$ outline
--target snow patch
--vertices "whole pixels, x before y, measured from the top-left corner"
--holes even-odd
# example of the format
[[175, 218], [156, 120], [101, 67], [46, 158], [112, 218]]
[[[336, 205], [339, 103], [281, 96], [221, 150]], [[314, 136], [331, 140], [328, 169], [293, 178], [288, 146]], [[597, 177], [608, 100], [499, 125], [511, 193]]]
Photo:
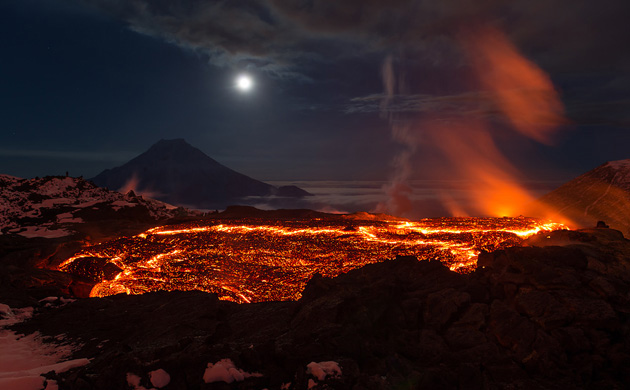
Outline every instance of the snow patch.
[[52, 307], [54, 306], [59, 307], [64, 306], [69, 303], [76, 301], [76, 299], [65, 298], [63, 297], [49, 296], [38, 301], [43, 304], [44, 304], [44, 307]]
[[46, 381], [44, 377], [40, 376], [24, 376], [26, 377], [8, 378], [0, 378], [0, 388], [4, 389], [19, 390], [39, 390], [44, 389], [46, 385]]
[[57, 382], [54, 380], [47, 380], [46, 383], [45, 390], [59, 390], [59, 388]]
[[170, 376], [166, 371], [162, 369], [160, 369], [153, 371], [149, 372], [149, 377], [152, 385], [156, 387], [157, 388], [161, 388], [167, 386], [170, 382]]
[[236, 381], [242, 381], [250, 377], [262, 377], [262, 374], [258, 373], [249, 373], [237, 368], [231, 360], [232, 359], [221, 359], [218, 363], [208, 363], [203, 376], [204, 383], [210, 383], [223, 381], [229, 384]]
[[0, 316], [4, 317], [10, 315], [14, 314], [13, 313], [11, 309], [8, 305], [0, 303]]
[[77, 217], [76, 219], [73, 215], [74, 214], [67, 212], [69, 213], [65, 213], [59, 214], [57, 216], [57, 222], [60, 223], [82, 223], [84, 222], [82, 218]]
[[312, 362], [307, 365], [307, 373], [313, 376], [319, 380], [317, 381], [323, 381], [327, 376], [335, 378], [341, 377], [342, 373], [341, 369], [338, 363], [334, 361], [325, 361], [320, 363]]
[[3, 319], [0, 319], [0, 330], [4, 327], [16, 324], [32, 317], [34, 309], [31, 307], [12, 309], [8, 305], [0, 303], [0, 315]]
[[111, 203], [112, 206], [123, 207], [134, 207], [138, 205], [137, 203], [133, 203], [123, 200], [119, 200]]
[[142, 378], [138, 375], [134, 373], [128, 372], [126, 375], [126, 379], [128, 386], [135, 390], [154, 390], [162, 388], [166, 386], [170, 383], [170, 376], [164, 369], [158, 369], [153, 371], [149, 372], [149, 379], [154, 388], [148, 389], [141, 385]]
[[126, 378], [126, 380], [129, 386], [137, 387], [140, 386], [140, 382], [141, 380], [140, 376], [136, 375], [132, 373], [127, 373]]
[[33, 315], [33, 308], [12, 309], [8, 305], [0, 304], [0, 314], [2, 318], [0, 322], [0, 389], [29, 390], [54, 389], [58, 388], [55, 381], [46, 380], [42, 375], [51, 371], [60, 373], [70, 369], [88, 364], [89, 360], [85, 358], [81, 359], [63, 360], [72, 354], [74, 347], [68, 344], [44, 343], [41, 336], [38, 332], [25, 336], [6, 329], [5, 327], [25, 320]]
[[74, 199], [66, 198], [50, 198], [52, 199], [47, 199], [38, 204], [33, 204], [34, 209], [35, 208], [52, 208], [57, 205], [65, 205], [74, 203], [75, 201]]
[[45, 227], [33, 226], [27, 226], [24, 231], [19, 232], [17, 234], [27, 238], [33, 238], [37, 237], [48, 238], [56, 238], [63, 237], [73, 234], [67, 230], [61, 229], [49, 229]]
[[57, 222], [62, 223], [82, 223], [84, 222], [82, 218], [78, 217], [77, 218], [65, 219], [60, 220]]
[[101, 203], [104, 201], [101, 199], [97, 199], [89, 201], [74, 205], [71, 207], [78, 208], [85, 208], [93, 206], [99, 203]]

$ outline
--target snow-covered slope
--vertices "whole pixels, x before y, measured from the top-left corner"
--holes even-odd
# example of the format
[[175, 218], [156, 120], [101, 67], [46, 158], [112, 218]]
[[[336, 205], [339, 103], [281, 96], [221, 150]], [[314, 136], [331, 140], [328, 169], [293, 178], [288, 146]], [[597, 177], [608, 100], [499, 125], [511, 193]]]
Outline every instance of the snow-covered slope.
[[[89, 359], [84, 358], [67, 360], [78, 347], [64, 342], [64, 334], [57, 335], [56, 342], [48, 340], [37, 332], [27, 335], [19, 334], [6, 328], [31, 317], [34, 312], [34, 308], [30, 307], [19, 309], [13, 309], [4, 304], [0, 303], [0, 332], [1, 336], [0, 361], [0, 389], [25, 390], [58, 389], [57, 381], [45, 378], [45, 374], [51, 372], [61, 373], [73, 368], [89, 364]], [[41, 303], [52, 307], [50, 302], [73, 301], [69, 299], [50, 297], [41, 301]]]
[[543, 196], [540, 201], [582, 226], [594, 226], [599, 220], [604, 221], [613, 228], [620, 230], [628, 237], [630, 233], [630, 159], [608, 162], [564, 184], [555, 190]]
[[30, 179], [23, 179], [7, 175], [0, 175], [0, 234], [16, 234], [26, 237], [44, 237], [51, 238], [62, 237], [74, 233], [77, 226], [82, 223], [110, 219], [130, 219], [136, 221], [165, 220], [191, 211], [179, 209], [159, 201], [137, 196], [132, 192], [124, 194], [98, 187], [92, 183], [81, 178], [67, 177], [49, 177]]

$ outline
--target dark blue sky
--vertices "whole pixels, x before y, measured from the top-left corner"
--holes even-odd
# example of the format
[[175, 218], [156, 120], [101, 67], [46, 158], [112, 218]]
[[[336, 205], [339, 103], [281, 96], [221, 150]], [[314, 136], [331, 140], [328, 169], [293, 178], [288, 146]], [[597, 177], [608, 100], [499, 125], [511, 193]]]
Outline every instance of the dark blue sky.
[[[440, 116], [472, 111], [470, 105], [478, 106], [479, 86], [470, 80], [470, 66], [457, 43], [457, 37], [479, 25], [491, 25], [504, 32], [521, 54], [548, 74], [566, 107], [567, 123], [548, 145], [509, 130], [506, 123], [492, 114], [488, 125], [499, 149], [527, 180], [561, 180], [570, 178], [609, 160], [630, 158], [630, 69], [628, 7], [623, 1], [482, 1], [448, 0], [430, 4], [413, 0], [379, 1], [320, 0], [288, 2], [270, 0], [250, 1], [5, 0], [0, 5], [0, 128], [0, 172], [25, 177], [70, 173], [90, 177], [127, 161], [160, 139], [183, 138], [223, 164], [261, 180], [384, 180], [394, 174], [393, 161], [407, 150], [411, 171], [405, 178], [431, 178], [442, 164], [433, 144], [423, 136], [424, 117], [437, 115], [432, 108], [448, 102], [449, 110], [437, 109]], [[395, 115], [382, 111], [385, 89], [381, 69], [390, 57], [400, 85], [396, 92]], [[244, 94], [234, 87], [234, 78], [245, 71], [255, 79], [254, 90]], [[393, 135], [388, 115], [397, 125], [408, 123], [415, 141], [408, 143]], [[467, 109], [458, 106], [465, 95]]]

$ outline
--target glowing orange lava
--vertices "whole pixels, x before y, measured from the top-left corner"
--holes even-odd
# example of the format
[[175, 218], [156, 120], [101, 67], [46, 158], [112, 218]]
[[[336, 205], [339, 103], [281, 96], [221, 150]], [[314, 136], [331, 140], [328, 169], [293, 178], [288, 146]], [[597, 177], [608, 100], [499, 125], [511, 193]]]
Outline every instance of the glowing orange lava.
[[121, 293], [136, 294], [161, 290], [199, 290], [216, 293], [223, 299], [244, 303], [251, 302], [298, 299], [307, 281], [317, 272], [330, 278], [367, 264], [393, 259], [398, 255], [413, 255], [421, 259], [438, 259], [454, 270], [465, 272], [474, 268], [480, 250], [493, 250], [520, 244], [522, 239], [538, 232], [566, 228], [561, 225], [528, 218], [444, 218], [415, 221], [396, 221], [354, 220], [342, 217], [329, 219], [277, 220], [216, 220], [155, 228], [133, 237], [126, 237], [87, 247], [60, 265], [59, 269], [99, 281], [89, 295], [99, 297]]
[[472, 196], [473, 202], [462, 202], [457, 200], [450, 191], [441, 194], [443, 202], [452, 215], [474, 215], [511, 216], [521, 214], [526, 206], [534, 209], [527, 211], [528, 215], [557, 219], [558, 213], [536, 202], [536, 196], [528, 191], [523, 184], [525, 179], [501, 146], [504, 132], [516, 132], [528, 139], [545, 144], [551, 144], [562, 125], [567, 123], [562, 102], [549, 76], [532, 61], [528, 60], [502, 31], [487, 26], [473, 29], [460, 36], [460, 44], [471, 65], [471, 82], [478, 85], [480, 91], [478, 99], [486, 102], [477, 111], [465, 116], [454, 115], [448, 110], [424, 117], [415, 127], [421, 131], [424, 141], [430, 143], [441, 155], [439, 164], [435, 164], [442, 177], [459, 177], [467, 180], [466, 191]]

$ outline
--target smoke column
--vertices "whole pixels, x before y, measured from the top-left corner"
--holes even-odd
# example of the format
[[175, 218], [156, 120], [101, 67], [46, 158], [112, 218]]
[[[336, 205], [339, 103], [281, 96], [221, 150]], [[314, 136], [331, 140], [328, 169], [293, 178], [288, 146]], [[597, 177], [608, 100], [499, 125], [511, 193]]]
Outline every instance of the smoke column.
[[411, 197], [413, 190], [408, 182], [413, 172], [412, 158], [417, 148], [416, 136], [410, 123], [398, 117], [394, 111], [390, 111], [390, 106], [398, 93], [404, 93], [404, 80], [402, 76], [397, 80], [395, 75], [392, 56], [387, 56], [382, 68], [382, 76], [385, 94], [380, 106], [381, 116], [388, 119], [394, 140], [403, 145], [404, 149], [395, 158], [393, 162], [394, 173], [389, 184], [383, 187], [388, 196], [388, 200], [377, 205], [376, 211], [390, 213], [396, 215], [403, 215], [411, 211], [413, 207]]

